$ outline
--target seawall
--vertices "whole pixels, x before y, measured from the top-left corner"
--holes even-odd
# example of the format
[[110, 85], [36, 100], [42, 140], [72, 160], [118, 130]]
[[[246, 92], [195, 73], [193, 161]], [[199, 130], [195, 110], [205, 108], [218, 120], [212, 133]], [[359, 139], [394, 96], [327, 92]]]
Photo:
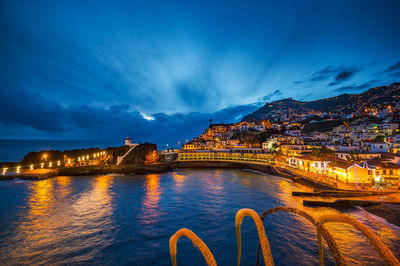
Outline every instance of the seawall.
[[291, 179], [298, 182], [311, 185], [321, 189], [335, 189], [328, 185], [308, 179], [293, 173], [286, 169], [278, 168], [274, 166], [261, 163], [237, 161], [175, 161], [156, 164], [151, 164], [147, 165], [143, 164], [99, 165], [86, 166], [62, 168], [53, 170], [49, 173], [43, 175], [24, 173], [16, 175], [11, 175], [0, 177], [0, 180], [8, 180], [16, 178], [31, 180], [34, 180], [59, 176], [78, 176], [87, 175], [118, 174], [134, 174], [157, 173], [166, 172], [178, 168], [192, 168], [196, 169], [205, 168], [245, 169], [255, 170], [269, 174]]

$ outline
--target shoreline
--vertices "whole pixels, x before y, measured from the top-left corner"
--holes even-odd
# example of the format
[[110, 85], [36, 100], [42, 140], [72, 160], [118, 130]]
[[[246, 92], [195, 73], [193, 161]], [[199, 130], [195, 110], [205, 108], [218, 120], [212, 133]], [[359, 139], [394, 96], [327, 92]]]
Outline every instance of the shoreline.
[[9, 175], [0, 177], [0, 181], [11, 180], [17, 178], [27, 180], [37, 180], [59, 176], [81, 176], [90, 175], [113, 174], [135, 174], [158, 173], [166, 172], [181, 168], [205, 169], [210, 168], [233, 169], [246, 169], [259, 171], [264, 173], [278, 176], [290, 179], [297, 182], [310, 185], [319, 189], [330, 190], [334, 188], [324, 184], [314, 182], [308, 179], [304, 179], [286, 169], [282, 169], [278, 170], [275, 166], [247, 162], [229, 161], [231, 162], [221, 161], [175, 161], [171, 162], [145, 165], [146, 164], [132, 164], [110, 165], [100, 165], [84, 166], [63, 168], [51, 170], [44, 174], [28, 173], [27, 172], [13, 175]]
[[[264, 173], [278, 176], [290, 179], [296, 182], [310, 185], [314, 187], [318, 190], [323, 190], [347, 192], [367, 192], [363, 191], [339, 189], [329, 184], [318, 181], [281, 167], [259, 163], [239, 161], [172, 161], [153, 164], [122, 164], [118, 165], [114, 164], [102, 165], [94, 165], [73, 167], [69, 167], [54, 169], [36, 169], [38, 170], [42, 170], [43, 173], [33, 171], [23, 172], [19, 174], [13, 174], [2, 176], [0, 174], [0, 181], [11, 180], [17, 178], [27, 180], [36, 180], [55, 177], [58, 176], [81, 176], [90, 175], [113, 174], [135, 174], [158, 173], [166, 172], [181, 168], [190, 168], [197, 169], [210, 168], [233, 169], [246, 169], [259, 171]], [[400, 192], [400, 191], [386, 191], [392, 193]]]

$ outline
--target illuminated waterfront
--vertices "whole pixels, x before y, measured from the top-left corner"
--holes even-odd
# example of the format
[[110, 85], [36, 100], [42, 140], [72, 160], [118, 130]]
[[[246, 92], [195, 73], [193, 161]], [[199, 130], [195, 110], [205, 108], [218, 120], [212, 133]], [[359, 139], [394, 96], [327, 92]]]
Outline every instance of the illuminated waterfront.
[[[233, 266], [236, 262], [236, 241], [234, 219], [236, 211], [246, 207], [254, 209], [259, 213], [275, 206], [289, 206], [302, 208], [301, 198], [291, 197], [292, 190], [313, 190], [282, 178], [249, 171], [233, 170], [181, 170], [169, 173], [128, 176], [60, 177], [38, 181], [6, 181], [0, 183], [0, 264], [57, 264], [64, 263], [131, 264], [138, 265], [161, 264], [170, 265], [168, 238], [179, 229], [185, 227], [195, 232], [210, 248], [219, 264]], [[281, 213], [272, 215], [264, 222], [276, 264], [319, 264], [315, 228], [301, 218]], [[365, 239], [349, 226], [330, 223], [327, 228], [331, 230], [346, 257], [350, 263], [376, 264], [381, 262], [377, 254]], [[400, 229], [369, 213], [360, 208], [345, 211], [369, 226], [396, 255], [400, 257]], [[255, 263], [258, 240], [254, 224], [250, 219], [245, 219], [242, 227], [243, 233], [242, 261], [245, 265]], [[189, 241], [182, 239], [178, 244], [178, 265], [192, 265], [204, 262], [200, 252], [194, 249]], [[329, 208], [304, 208], [315, 216], [325, 213], [339, 211]], [[328, 249], [325, 253], [327, 262], [334, 263]]]

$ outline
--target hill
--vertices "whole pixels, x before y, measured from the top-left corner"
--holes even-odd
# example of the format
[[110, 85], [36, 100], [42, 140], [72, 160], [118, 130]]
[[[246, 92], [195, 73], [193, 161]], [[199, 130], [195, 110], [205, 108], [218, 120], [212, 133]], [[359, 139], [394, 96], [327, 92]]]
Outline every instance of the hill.
[[288, 116], [301, 117], [307, 114], [326, 113], [341, 115], [346, 114], [350, 114], [356, 112], [362, 113], [366, 108], [383, 108], [388, 105], [395, 105], [400, 102], [400, 83], [393, 83], [387, 86], [383, 86], [372, 88], [360, 94], [343, 94], [333, 97], [310, 101], [298, 101], [291, 98], [284, 99], [265, 104], [264, 106], [252, 113], [244, 117], [241, 121], [257, 121], [264, 119], [275, 120], [283, 116]]

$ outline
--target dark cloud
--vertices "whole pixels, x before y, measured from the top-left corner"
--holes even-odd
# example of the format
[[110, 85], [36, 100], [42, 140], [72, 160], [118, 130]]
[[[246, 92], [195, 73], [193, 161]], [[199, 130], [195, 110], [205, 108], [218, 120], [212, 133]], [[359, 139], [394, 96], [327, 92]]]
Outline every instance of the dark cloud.
[[396, 71], [398, 72], [389, 73], [391, 74], [388, 76], [395, 77], [400, 77], [400, 71]]
[[323, 81], [325, 81], [329, 79], [334, 78], [334, 81], [330, 82], [328, 86], [332, 86], [340, 84], [345, 81], [350, 79], [355, 74], [361, 70], [363, 68], [356, 66], [340, 66], [336, 67], [330, 66], [328, 66], [318, 71], [313, 73], [309, 78], [303, 81], [296, 81], [295, 84], [309, 83], [313, 83]]
[[388, 73], [400, 70], [400, 61], [399, 61], [393, 65], [389, 66], [388, 68], [383, 71], [384, 72]]
[[333, 66], [328, 66], [323, 69], [312, 74], [310, 79], [308, 80], [311, 82], [317, 81], [321, 81], [325, 80], [329, 78], [338, 71], [337, 69], [332, 67]]
[[259, 97], [259, 101], [264, 101], [262, 102], [268, 101], [280, 99], [278, 98], [282, 96], [282, 92], [278, 89], [274, 91], [260, 98]]
[[[105, 107], [82, 105], [75, 105], [64, 107], [37, 94], [14, 88], [8, 93], [0, 92], [1, 111], [0, 116], [0, 124], [10, 129], [22, 129], [26, 132], [33, 130], [51, 138], [55, 137], [74, 138], [81, 136], [96, 139], [114, 139], [123, 138], [128, 135], [133, 137], [139, 142], [152, 141], [159, 143], [174, 143], [178, 140], [184, 140], [198, 135], [207, 127], [210, 117], [215, 123], [240, 121], [243, 116], [256, 110], [260, 106], [255, 104], [229, 106], [216, 112], [200, 112], [168, 114], [162, 113], [151, 114], [152, 120], [146, 119], [144, 115], [139, 112], [130, 110], [130, 106], [125, 104], [118, 104]], [[11, 134], [16, 135], [12, 130], [8, 130]]]
[[357, 92], [366, 90], [370, 88], [378, 86], [378, 84], [381, 82], [378, 80], [371, 80], [371, 81], [358, 85], [354, 84], [346, 86], [341, 87], [334, 90], [336, 92], [342, 93], [343, 92]]
[[40, 95], [31, 91], [24, 90], [10, 85], [10, 87], [6, 87], [6, 89], [0, 90], [0, 120], [3, 124], [12, 126], [15, 125], [20, 125], [30, 127], [37, 130], [47, 132], [62, 132], [67, 129], [68, 126], [64, 123], [66, 116], [66, 110], [61, 105], [49, 101]]
[[361, 69], [361, 68], [354, 66], [352, 67], [345, 67], [340, 70], [338, 69], [339, 72], [336, 74], [335, 79], [333, 82], [329, 83], [329, 86], [333, 86], [338, 85], [350, 79], [356, 73], [360, 71]]

